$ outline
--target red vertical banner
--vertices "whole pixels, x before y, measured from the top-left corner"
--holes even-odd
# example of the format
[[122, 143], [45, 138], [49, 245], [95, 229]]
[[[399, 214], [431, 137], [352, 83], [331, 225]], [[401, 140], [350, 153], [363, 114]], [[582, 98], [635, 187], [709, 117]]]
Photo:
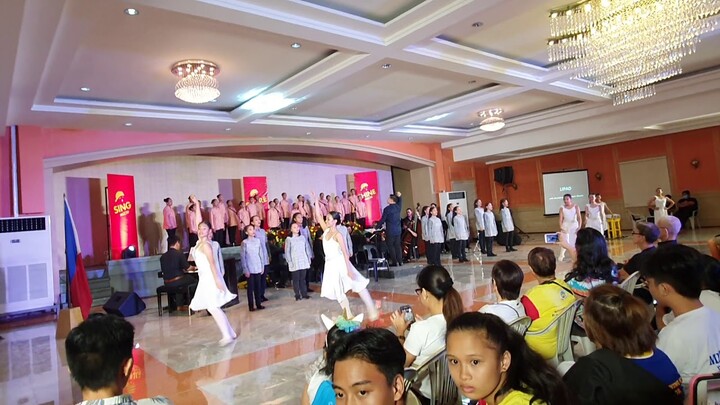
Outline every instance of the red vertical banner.
[[134, 177], [126, 175], [107, 174], [108, 188], [108, 209], [110, 228], [111, 254], [111, 260], [121, 259], [122, 251], [132, 245], [136, 250], [139, 248], [138, 244], [137, 221], [135, 207]]
[[379, 220], [381, 216], [380, 201], [378, 186], [378, 178], [376, 170], [371, 172], [354, 173], [355, 188], [357, 189], [358, 195], [362, 197], [365, 204], [367, 213], [366, 223], [369, 227], [375, 222]]
[[244, 199], [247, 203], [250, 197], [255, 197], [258, 202], [262, 203], [266, 211], [268, 207], [268, 195], [267, 178], [263, 176], [261, 177], [243, 177], [243, 181]]
[[147, 397], [147, 388], [145, 367], [144, 360], [144, 351], [135, 347], [132, 351], [133, 365], [127, 384], [124, 389], [124, 393], [132, 395], [135, 398], [143, 398]]

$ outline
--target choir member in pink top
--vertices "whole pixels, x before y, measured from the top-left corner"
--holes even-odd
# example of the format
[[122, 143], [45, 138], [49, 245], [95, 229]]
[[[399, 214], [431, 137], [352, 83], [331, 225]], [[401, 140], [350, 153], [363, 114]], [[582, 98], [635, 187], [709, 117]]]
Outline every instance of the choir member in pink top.
[[310, 212], [307, 205], [306, 206], [304, 196], [298, 194], [297, 198], [298, 208], [303, 218], [303, 226], [307, 226], [308, 222], [308, 218], [310, 217]]
[[234, 206], [233, 200], [228, 200], [227, 203], [228, 225], [227, 228], [229, 242], [230, 246], [235, 246], [236, 242], [236, 236], [238, 228], [239, 222], [239, 218], [237, 210]]
[[222, 194], [218, 194], [216, 197], [218, 201], [219, 207], [222, 210], [224, 218], [224, 223], [227, 230], [227, 225], [229, 220], [229, 216], [227, 211], [227, 207], [225, 202], [223, 198], [222, 199]]
[[328, 212], [337, 211], [336, 207], [335, 206], [335, 201], [332, 195], [327, 195], [326, 200], [326, 205]]
[[343, 209], [342, 208], [343, 220], [344, 222], [348, 222], [352, 220], [352, 205], [350, 201], [347, 196], [347, 192], [343, 190], [342, 195], [342, 197], [340, 201], [342, 205]]
[[356, 205], [356, 220], [365, 230], [366, 226], [367, 207], [364, 199], [360, 196], [358, 196], [358, 201]]
[[257, 214], [261, 221], [263, 228], [265, 225], [266, 218], [265, 205], [258, 199], [256, 199], [255, 205], [256, 207]]
[[258, 216], [259, 218], [259, 215], [256, 203], [257, 199], [253, 196], [252, 195], [249, 199], [248, 204], [247, 202], [246, 207], [251, 218], [254, 216]]
[[323, 217], [326, 217], [328, 213], [327, 201], [325, 197], [324, 193], [320, 193], [318, 201], [320, 206], [321, 214], [322, 212]]
[[[292, 204], [291, 214], [291, 218], [294, 218], [296, 213], [300, 213], [299, 206], [297, 202], [296, 202]], [[302, 214], [301, 215], [302, 217]]]
[[168, 236], [175, 236], [177, 227], [177, 223], [174, 209], [173, 208], [173, 201], [170, 197], [166, 197], [164, 201], [166, 205], [163, 209], [163, 227], [167, 232]]
[[344, 205], [343, 205], [340, 197], [335, 195], [334, 200], [334, 210], [340, 214], [341, 218], [341, 220], [344, 220], [345, 216]]
[[280, 210], [282, 214], [283, 222], [283, 229], [289, 229], [290, 223], [291, 213], [290, 215], [291, 209], [291, 204], [287, 197], [287, 193], [283, 192], [281, 195], [282, 199], [280, 202]]
[[[189, 244], [190, 248], [194, 247], [198, 240], [198, 224], [196, 220], [195, 210], [198, 209], [194, 203], [190, 202], [187, 207], [186, 208], [186, 226], [188, 230]], [[191, 202], [192, 200], [189, 198]]]
[[357, 222], [357, 207], [359, 199], [356, 193], [356, 188], [355, 190], [354, 188], [350, 190], [349, 196], [348, 198], [351, 204], [351, 217], [353, 222]]
[[281, 212], [276, 206], [275, 202], [271, 200], [267, 213], [267, 221], [269, 229], [279, 229], [281, 224]]
[[210, 220], [213, 233], [213, 240], [219, 243], [221, 247], [226, 247], [225, 236], [225, 211], [226, 213], [225, 205], [220, 203], [218, 199], [214, 199], [211, 201], [212, 207], [210, 213]]
[[238, 212], [239, 222], [239, 226], [242, 231], [246, 226], [250, 225], [250, 221], [251, 217], [248, 210], [245, 205], [245, 201], [241, 201], [239, 204]]

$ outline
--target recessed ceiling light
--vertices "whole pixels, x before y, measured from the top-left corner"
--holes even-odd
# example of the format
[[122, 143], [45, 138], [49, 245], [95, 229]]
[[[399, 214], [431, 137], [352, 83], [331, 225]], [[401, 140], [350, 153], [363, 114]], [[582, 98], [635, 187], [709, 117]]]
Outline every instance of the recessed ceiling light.
[[409, 137], [408, 140], [411, 141], [413, 140], [413, 137]]
[[232, 129], [230, 128], [225, 128], [225, 131], [229, 131]]
[[297, 42], [291, 44], [291, 48], [296, 49], [300, 48], [301, 46], [301, 44]]
[[91, 89], [88, 87], [81, 87], [80, 90], [84, 92], [89, 92]]
[[479, 22], [474, 22], [472, 25], [472, 27], [477, 28], [481, 27], [485, 24], [483, 22], [477, 21]]
[[211, 103], [216, 103], [217, 101], [217, 99], [213, 99], [212, 101], [211, 99]]
[[294, 110], [292, 111], [297, 110], [297, 106], [293, 106], [292, 108], [291, 106], [291, 110]]
[[308, 136], [312, 134], [312, 132], [306, 132], [307, 137]]
[[390, 63], [386, 63], [381, 66], [384, 69], [389, 69], [392, 65]]
[[444, 114], [439, 114], [428, 118], [423, 121], [427, 122], [436, 121], [444, 118], [450, 115], [452, 113], [442, 113]]
[[365, 135], [365, 138], [370, 138], [370, 135]]
[[130, 16], [135, 16], [139, 14], [139, 12], [137, 9], [133, 8], [128, 8], [124, 10], [125, 14], [129, 15]]
[[133, 125], [131, 122], [128, 122], [124, 123], [124, 126], [129, 127]]

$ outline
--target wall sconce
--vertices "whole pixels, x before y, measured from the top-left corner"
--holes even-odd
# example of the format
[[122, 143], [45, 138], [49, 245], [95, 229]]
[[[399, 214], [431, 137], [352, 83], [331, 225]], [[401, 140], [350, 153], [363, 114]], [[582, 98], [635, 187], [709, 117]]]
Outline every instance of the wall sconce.
[[600, 172], [596, 172], [594, 175], [595, 178], [599, 181], [601, 181], [603, 177], [603, 176]]
[[696, 159], [693, 159], [690, 163], [693, 168], [697, 169], [699, 167], [700, 163], [700, 161]]

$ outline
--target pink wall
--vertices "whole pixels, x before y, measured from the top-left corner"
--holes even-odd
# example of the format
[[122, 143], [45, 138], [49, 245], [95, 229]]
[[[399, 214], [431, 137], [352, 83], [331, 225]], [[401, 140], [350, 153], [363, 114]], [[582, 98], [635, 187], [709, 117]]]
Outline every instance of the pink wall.
[[4, 131], [0, 135], [0, 217], [8, 217], [12, 215], [12, 201], [11, 170], [10, 145], [10, 128], [6, 127]]
[[[19, 147], [20, 181], [20, 214], [42, 213], [46, 211], [44, 200], [44, 175], [43, 159], [48, 158], [147, 145], [158, 145], [201, 140], [226, 139], [224, 136], [201, 134], [156, 133], [114, 131], [76, 130], [22, 126], [18, 130]], [[439, 144], [414, 144], [401, 142], [347, 141], [359, 145], [370, 145], [389, 150], [401, 151], [406, 154], [433, 161], [439, 150]], [[11, 199], [0, 193], [0, 210], [10, 203]], [[2, 154], [0, 156], [0, 165], [4, 162]]]

